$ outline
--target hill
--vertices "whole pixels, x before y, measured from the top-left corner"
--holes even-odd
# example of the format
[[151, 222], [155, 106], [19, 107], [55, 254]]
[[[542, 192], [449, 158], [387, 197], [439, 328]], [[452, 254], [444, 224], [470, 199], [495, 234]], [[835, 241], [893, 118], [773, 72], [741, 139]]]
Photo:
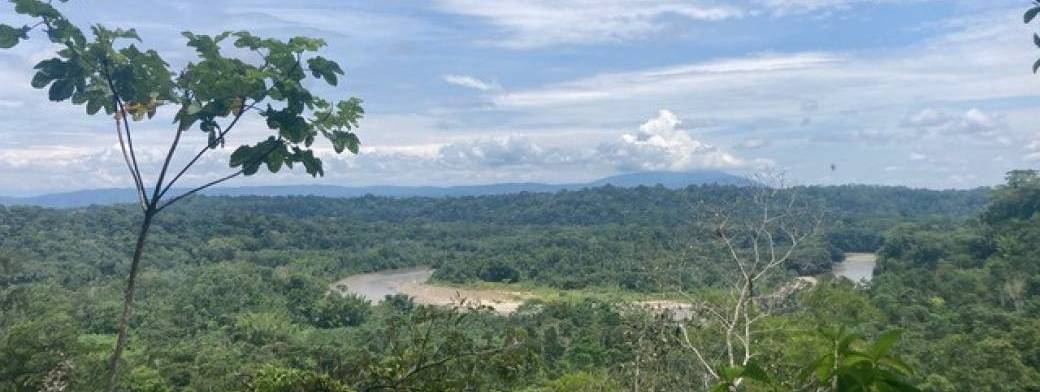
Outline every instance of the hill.
[[[659, 184], [670, 189], [680, 189], [692, 185], [716, 184], [746, 186], [754, 183], [746, 178], [718, 171], [693, 171], [689, 172], [643, 172], [624, 174], [608, 177], [586, 183], [556, 184], [532, 183], [507, 183], [442, 187], [424, 186], [371, 186], [355, 187], [328, 185], [301, 185], [230, 187], [212, 188], [202, 193], [211, 196], [315, 196], [335, 198], [358, 197], [368, 195], [391, 197], [432, 197], [436, 198], [512, 194], [525, 192], [536, 193], [552, 193], [564, 190], [576, 190], [610, 185], [621, 187], [655, 186]], [[116, 189], [109, 188], [47, 194], [28, 197], [0, 197], [0, 205], [26, 205], [57, 208], [69, 208], [93, 205], [109, 205], [135, 202], [136, 197], [130, 188]]]

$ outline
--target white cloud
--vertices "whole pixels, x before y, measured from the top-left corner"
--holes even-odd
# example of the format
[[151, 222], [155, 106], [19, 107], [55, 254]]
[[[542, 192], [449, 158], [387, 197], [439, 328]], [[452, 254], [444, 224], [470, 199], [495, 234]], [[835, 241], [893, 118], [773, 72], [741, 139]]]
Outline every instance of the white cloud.
[[[514, 134], [465, 138], [442, 144], [365, 147], [358, 156], [336, 155], [326, 151], [319, 154], [326, 164], [327, 182], [349, 181], [353, 184], [385, 184], [388, 177], [414, 184], [470, 184], [507, 181], [530, 181], [569, 182], [587, 180], [621, 171], [658, 170], [679, 171], [698, 169], [717, 169], [747, 166], [771, 166], [773, 162], [764, 158], [746, 162], [707, 143], [691, 137], [674, 114], [663, 109], [658, 116], [647, 121], [636, 132], [619, 135], [616, 140], [593, 144], [577, 144], [566, 146], [549, 144], [526, 135]], [[292, 177], [279, 175], [287, 181], [293, 181]]]
[[1040, 161], [1040, 135], [1037, 135], [1035, 140], [1029, 143], [1026, 147], [1027, 153], [1024, 158], [1029, 161]]
[[403, 16], [369, 11], [360, 6], [353, 6], [342, 2], [338, 2], [333, 6], [315, 8], [299, 7], [233, 7], [225, 9], [227, 29], [268, 29], [273, 28], [298, 29], [302, 26], [345, 35], [359, 41], [397, 41], [407, 37], [423, 36], [433, 27], [419, 19]]
[[437, 2], [441, 9], [447, 12], [482, 18], [501, 29], [506, 36], [490, 43], [515, 48], [530, 48], [564, 44], [581, 44], [611, 42], [640, 38], [660, 31], [667, 26], [666, 16], [673, 16], [692, 21], [715, 21], [740, 17], [745, 13], [737, 7], [722, 5], [710, 5], [700, 1], [653, 0], [505, 0], [492, 2], [481, 0], [441, 0]]
[[904, 3], [924, 0], [758, 0], [762, 5], [771, 10], [774, 15], [778, 15], [799, 14], [822, 11], [848, 9], [856, 5], [867, 4], [895, 3], [900, 2]]
[[0, 99], [0, 108], [6, 108], [10, 109], [19, 108], [24, 104], [20, 101], [12, 100]]
[[667, 110], [660, 110], [658, 116], [645, 122], [636, 134], [624, 134], [617, 141], [601, 144], [598, 148], [601, 158], [613, 163], [619, 170], [660, 170], [681, 171], [708, 168], [729, 168], [745, 165], [743, 161], [707, 143], [693, 138], [684, 130], [680, 128], [681, 123], [674, 113]]
[[[537, 112], [540, 118], [594, 118], [620, 120], [664, 105], [687, 117], [709, 115], [725, 126], [767, 119], [800, 126], [810, 112], [813, 127], [870, 128], [889, 127], [906, 113], [906, 108], [926, 104], [1032, 97], [1036, 80], [1027, 70], [1034, 57], [1023, 46], [1023, 37], [1029, 38], [1029, 28], [1006, 21], [1020, 17], [1020, 11], [1008, 9], [985, 13], [946, 29], [943, 35], [906, 47], [871, 51], [770, 53], [621, 72], [604, 73], [496, 95], [492, 101], [498, 108], [523, 112]], [[991, 125], [983, 121], [974, 125], [984, 127]]]
[[471, 76], [450, 74], [443, 76], [443, 80], [448, 83], [455, 85], [482, 91], [487, 91], [496, 90], [500, 88], [497, 84], [486, 82]]
[[735, 146], [736, 148], [749, 150], [753, 149], [757, 149], [767, 147], [770, 143], [768, 139], [752, 137], [743, 140]]
[[516, 166], [520, 165], [549, 167], [557, 165], [572, 163], [577, 160], [574, 154], [558, 149], [543, 148], [528, 138], [517, 134], [501, 137], [481, 138], [447, 144], [440, 148], [436, 158], [440, 163], [455, 167], [471, 167], [494, 168], [504, 166]]
[[640, 71], [619, 73], [608, 73], [537, 89], [505, 93], [495, 97], [494, 102], [503, 107], [541, 107], [565, 104], [587, 104], [603, 101], [626, 101], [636, 97], [655, 99], [671, 96], [727, 97], [748, 88], [758, 88], [753, 97], [760, 98], [778, 93], [789, 99], [792, 91], [775, 91], [767, 84], [781, 78], [785, 79], [824, 69], [843, 61], [840, 55], [808, 52], [789, 54], [767, 54], [744, 58], [727, 59]]
[[1007, 128], [1007, 124], [1002, 117], [987, 113], [974, 107], [964, 112], [955, 112], [948, 110], [933, 108], [926, 108], [917, 112], [911, 113], [899, 124], [904, 127], [916, 129], [924, 134], [934, 136], [965, 135], [996, 136], [997, 132]]
[[908, 157], [911, 161], [924, 161], [928, 159], [928, 156], [924, 154], [916, 152], [911, 152]]

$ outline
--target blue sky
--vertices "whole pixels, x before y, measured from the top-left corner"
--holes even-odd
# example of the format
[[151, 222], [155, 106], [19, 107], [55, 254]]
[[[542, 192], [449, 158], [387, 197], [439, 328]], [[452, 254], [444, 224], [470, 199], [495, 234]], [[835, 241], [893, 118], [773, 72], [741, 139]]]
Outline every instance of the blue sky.
[[[327, 177], [315, 180], [302, 173], [263, 175], [231, 184], [448, 185], [522, 181], [575, 182], [630, 171], [718, 169], [740, 174], [777, 167], [802, 184], [870, 183], [935, 188], [963, 188], [1000, 183], [1006, 170], [1040, 166], [1040, 131], [1032, 119], [1040, 110], [1036, 92], [1040, 81], [1028, 68], [1040, 53], [1031, 42], [1032, 29], [1020, 21], [1028, 1], [753, 0], [733, 1], [627, 0], [256, 1], [73, 1], [61, 5], [75, 23], [138, 28], [148, 47], [158, 49], [175, 67], [193, 59], [179, 31], [206, 33], [246, 29], [265, 36], [305, 35], [325, 38], [330, 44], [324, 54], [342, 62], [348, 81], [326, 94], [363, 97], [368, 114], [359, 132], [364, 146], [359, 156], [336, 156], [324, 148]], [[88, 188], [129, 186], [109, 118], [83, 116], [81, 108], [47, 102], [45, 92], [30, 88], [31, 67], [52, 49], [40, 39], [0, 54], [0, 194], [19, 195]], [[141, 126], [138, 138], [146, 169], [155, 167], [172, 132], [165, 116]], [[201, 183], [227, 172], [226, 153], [213, 154], [187, 181]], [[255, 140], [265, 129], [253, 118], [230, 145]], [[19, 23], [5, 4], [0, 23]]]

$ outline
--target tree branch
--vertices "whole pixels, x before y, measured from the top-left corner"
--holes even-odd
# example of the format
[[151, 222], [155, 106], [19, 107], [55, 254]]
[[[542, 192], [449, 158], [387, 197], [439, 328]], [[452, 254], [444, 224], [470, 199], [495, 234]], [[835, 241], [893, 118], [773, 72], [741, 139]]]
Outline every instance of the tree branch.
[[160, 199], [160, 190], [171, 161], [183, 132], [179, 126], [177, 131], [166, 156], [161, 170], [155, 185], [152, 198], [153, 208], [157, 205]]
[[[102, 73], [113, 95], [113, 101], [116, 112], [115, 118], [117, 125], [117, 132], [122, 152], [133, 177], [138, 192], [144, 208], [151, 202], [148, 199], [147, 195], [137, 161], [132, 141], [129, 123], [126, 117], [126, 112], [121, 100], [118, 90], [115, 87], [110, 74], [107, 60], [103, 61]], [[124, 129], [120, 133], [119, 124], [121, 119]], [[126, 139], [124, 142], [123, 132], [125, 132]]]
[[238, 176], [242, 174], [244, 170], [238, 170], [238, 171], [216, 180], [210, 182], [204, 185], [197, 187], [166, 202], [160, 207], [158, 207], [157, 212], [162, 210], [180, 200], [191, 195], [210, 187], [226, 181]]
[[688, 348], [692, 350], [701, 364], [714, 379], [718, 379], [720, 377], [718, 375], [708, 362], [707, 362], [698, 348], [692, 344], [689, 337], [687, 329], [681, 323], [679, 327], [684, 339], [684, 345]]
[[125, 162], [132, 177], [137, 195], [142, 209], [147, 209], [148, 201], [142, 182], [135, 172], [131, 163], [126, 147], [122, 132], [121, 125], [119, 118], [115, 118], [116, 131], [120, 145], [121, 151]]
[[[207, 141], [207, 144], [171, 179], [169, 183], [165, 185], [159, 195], [160, 198], [167, 193], [173, 186], [208, 150], [212, 149], [210, 144]], [[214, 142], [223, 143], [226, 135], [231, 131], [245, 112], [253, 108], [256, 102], [244, 107], [236, 115], [228, 126], [228, 127], [222, 130]]]
[[281, 146], [281, 143], [275, 143], [272, 147], [252, 161], [242, 165], [243, 168], [233, 173], [195, 188], [168, 201], [158, 208], [157, 212], [162, 210], [180, 200], [186, 197], [218, 184], [226, 181], [243, 174], [244, 168], [262, 161], [272, 152], [277, 148]]

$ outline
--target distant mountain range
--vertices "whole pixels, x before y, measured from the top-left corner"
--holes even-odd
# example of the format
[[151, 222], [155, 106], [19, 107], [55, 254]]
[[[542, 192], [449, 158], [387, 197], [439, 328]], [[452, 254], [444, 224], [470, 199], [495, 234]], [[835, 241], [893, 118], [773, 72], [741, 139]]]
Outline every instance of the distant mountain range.
[[[308, 185], [221, 187], [209, 189], [201, 193], [211, 196], [279, 196], [302, 195], [343, 198], [371, 195], [393, 197], [452, 197], [509, 194], [525, 192], [540, 193], [550, 193], [565, 190], [576, 190], [610, 185], [621, 187], [653, 186], [660, 185], [672, 189], [680, 189], [692, 185], [711, 184], [745, 186], [755, 184], [747, 178], [718, 171], [693, 171], [689, 172], [640, 172], [613, 176], [586, 183], [560, 184], [526, 183], [503, 183], [495, 184], [439, 187], [429, 186], [370, 186], [354, 187], [327, 185]], [[99, 189], [47, 194], [28, 197], [0, 197], [0, 205], [27, 205], [58, 208], [68, 208], [95, 205], [106, 205], [136, 202], [136, 197], [132, 189]]]

